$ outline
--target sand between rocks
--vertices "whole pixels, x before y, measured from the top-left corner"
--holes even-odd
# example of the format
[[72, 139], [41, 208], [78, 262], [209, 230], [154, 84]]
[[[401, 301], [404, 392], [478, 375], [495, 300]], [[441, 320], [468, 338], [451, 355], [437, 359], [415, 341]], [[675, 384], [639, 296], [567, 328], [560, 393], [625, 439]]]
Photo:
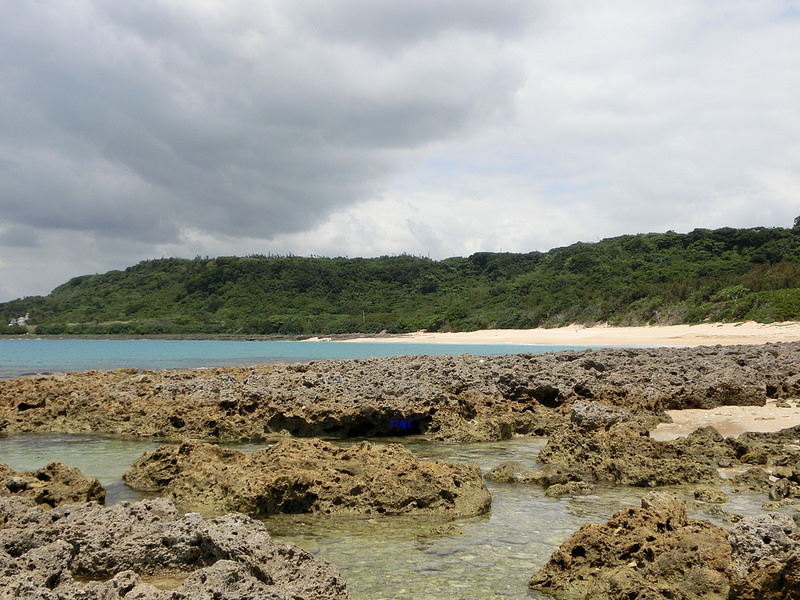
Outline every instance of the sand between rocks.
[[689, 435], [693, 430], [710, 425], [715, 427], [723, 437], [735, 437], [746, 432], [775, 432], [785, 428], [800, 425], [800, 399], [788, 400], [788, 408], [779, 406], [777, 401], [768, 401], [765, 406], [726, 406], [710, 409], [688, 409], [667, 411], [674, 423], [660, 423], [649, 435], [657, 441], [666, 441]]

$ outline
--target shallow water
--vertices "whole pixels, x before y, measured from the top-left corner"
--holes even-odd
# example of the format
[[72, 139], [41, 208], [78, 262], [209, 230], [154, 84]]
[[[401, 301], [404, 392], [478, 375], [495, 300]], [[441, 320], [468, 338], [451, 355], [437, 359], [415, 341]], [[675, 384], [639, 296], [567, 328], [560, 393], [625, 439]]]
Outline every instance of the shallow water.
[[[594, 495], [557, 499], [547, 498], [540, 487], [487, 483], [493, 497], [491, 514], [449, 523], [432, 523], [424, 520], [383, 517], [368, 519], [317, 518], [308, 516], [275, 516], [265, 521], [275, 539], [293, 542], [338, 566], [354, 600], [383, 599], [475, 599], [546, 598], [527, 589], [527, 582], [535, 571], [544, 564], [555, 549], [585, 522], [605, 522], [619, 507], [637, 505], [647, 489], [624, 487], [599, 488]], [[157, 441], [87, 435], [27, 434], [0, 438], [0, 460], [18, 471], [38, 468], [52, 460], [60, 460], [100, 480], [107, 489], [107, 503], [138, 499], [145, 496], [126, 487], [121, 480], [122, 473], [139, 455], [160, 445]], [[484, 444], [433, 444], [422, 438], [373, 440], [373, 444], [401, 442], [422, 458], [478, 463], [484, 472], [506, 460], [516, 460], [533, 465], [546, 440], [539, 438], [523, 438]], [[744, 514], [760, 513], [764, 494], [735, 495], [723, 510]], [[246, 452], [263, 448], [263, 444], [233, 445]], [[678, 493], [688, 496], [690, 489], [672, 488]], [[691, 516], [710, 518], [701, 509]]]
[[166, 339], [52, 339], [22, 338], [18, 339], [0, 339], [0, 379], [18, 377], [29, 374], [74, 371], [93, 369], [107, 370], [133, 367], [152, 370], [214, 367], [295, 362], [330, 359], [360, 359], [374, 357], [413, 355], [457, 355], [467, 353], [478, 355], [491, 355], [525, 353], [536, 354], [571, 349], [586, 349], [586, 346], [563, 346], [536, 344], [466, 344], [450, 343], [364, 342], [354, 343], [323, 341], [170, 340]]

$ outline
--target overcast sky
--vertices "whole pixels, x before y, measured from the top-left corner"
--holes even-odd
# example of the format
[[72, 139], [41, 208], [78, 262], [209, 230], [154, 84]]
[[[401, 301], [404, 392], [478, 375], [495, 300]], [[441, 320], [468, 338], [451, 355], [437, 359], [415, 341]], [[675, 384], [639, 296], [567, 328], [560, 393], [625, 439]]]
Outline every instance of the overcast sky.
[[73, 276], [126, 267], [148, 258], [267, 253], [355, 257], [407, 253], [438, 259], [481, 251], [528, 252], [628, 233], [722, 227], [789, 226], [800, 213], [800, 1], [788, 0], [382, 0], [62, 0], [38, 1], [0, 0], [0, 300], [45, 293]]

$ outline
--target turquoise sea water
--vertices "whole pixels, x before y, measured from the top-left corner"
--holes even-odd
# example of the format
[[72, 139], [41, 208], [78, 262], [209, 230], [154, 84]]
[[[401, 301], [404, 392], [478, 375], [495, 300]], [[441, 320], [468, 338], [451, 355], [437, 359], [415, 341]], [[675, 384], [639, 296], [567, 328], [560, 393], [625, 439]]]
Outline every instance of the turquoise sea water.
[[29, 374], [135, 367], [145, 369], [201, 368], [208, 367], [309, 361], [327, 359], [352, 359], [384, 356], [458, 354], [492, 355], [518, 353], [540, 353], [586, 347], [541, 345], [418, 343], [393, 342], [285, 341], [172, 340], [153, 339], [0, 339], [0, 378], [11, 378]]

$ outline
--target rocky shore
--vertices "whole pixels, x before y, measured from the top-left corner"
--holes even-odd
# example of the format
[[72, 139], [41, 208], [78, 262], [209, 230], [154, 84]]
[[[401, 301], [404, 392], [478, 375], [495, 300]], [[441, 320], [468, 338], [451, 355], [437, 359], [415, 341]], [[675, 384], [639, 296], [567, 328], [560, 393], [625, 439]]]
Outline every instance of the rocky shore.
[[[104, 508], [101, 484], [58, 462], [34, 471], [16, 472], [0, 463], [0, 586], [10, 597], [108, 599], [348, 598], [344, 581], [333, 566], [294, 546], [272, 542], [263, 524], [239, 512], [260, 518], [277, 513], [314, 513], [340, 519], [415, 514], [430, 519], [460, 518], [488, 512], [492, 500], [477, 466], [420, 460], [401, 445], [334, 445], [318, 437], [354, 438], [426, 434], [429, 439], [447, 442], [501, 440], [518, 433], [549, 436], [535, 466], [507, 461], [485, 474], [490, 482], [542, 485], [547, 496], [578, 496], [611, 483], [647, 487], [688, 484], [700, 504], [726, 503], [728, 492], [757, 491], [767, 499], [764, 514], [739, 520], [729, 529], [687, 517], [685, 504], [667, 493], [648, 494], [639, 508], [620, 509], [607, 523], [581, 526], [530, 580], [530, 587], [558, 598], [657, 598], [800, 599], [800, 460], [800, 427], [724, 438], [712, 427], [701, 427], [686, 438], [658, 442], [648, 432], [671, 409], [764, 404], [769, 398], [796, 401], [800, 395], [800, 342], [755, 346], [611, 350], [491, 357], [418, 356], [185, 371], [126, 370], [42, 375], [0, 382], [0, 435], [28, 432], [98, 433], [161, 438], [172, 441], [138, 459], [123, 476], [128, 486], [168, 497]], [[247, 455], [209, 442], [268, 440], [273, 445]], [[183, 509], [199, 510], [219, 518], [207, 520]]]
[[72, 504], [93, 501], [104, 504], [106, 491], [96, 478], [84, 476], [79, 469], [69, 467], [59, 461], [54, 461], [39, 469], [31, 471], [16, 472], [3, 463], [0, 463], [0, 497], [13, 496], [30, 499], [37, 504], [41, 504], [52, 508], [64, 504]]
[[[181, 371], [142, 372], [131, 370], [43, 375], [0, 381], [0, 433], [38, 432], [97, 433], [160, 437], [178, 441], [189, 438], [224, 441], [262, 440], [279, 433], [304, 436], [355, 438], [426, 433], [436, 439], [458, 442], [505, 439], [516, 433], [551, 434], [567, 422], [571, 403], [577, 400], [596, 400], [613, 407], [627, 408], [655, 423], [667, 409], [713, 407], [723, 405], [763, 405], [768, 398], [788, 398], [800, 396], [800, 343], [778, 343], [755, 346], [605, 350], [491, 357], [414, 356]], [[411, 427], [399, 430], [391, 424], [398, 420], [411, 421]]]
[[530, 578], [530, 587], [560, 600], [597, 599], [621, 600], [659, 598], [675, 598], [717, 600], [795, 600], [800, 597], [800, 529], [786, 514], [774, 513], [743, 518], [730, 532], [707, 521], [687, 518], [685, 507], [679, 499], [664, 492], [652, 492], [643, 498], [641, 508], [626, 508], [619, 511], [605, 524], [586, 524], [572, 535], [552, 556], [548, 563]]
[[206, 520], [194, 513], [181, 516], [170, 501], [164, 499], [120, 504], [107, 508], [94, 503], [58, 507], [48, 511], [25, 499], [0, 497], [0, 597], [34, 600], [73, 599], [90, 600], [197, 600], [242, 599], [286, 600], [293, 598], [309, 600], [346, 600], [349, 596], [344, 582], [335, 567], [292, 544], [273, 542], [263, 524], [240, 514], [229, 514], [213, 520]]
[[237, 511], [260, 517], [278, 513], [315, 513], [340, 516], [375, 515], [420, 515], [430, 519], [448, 519], [483, 514], [490, 509], [491, 495], [483, 483], [480, 468], [476, 465], [460, 465], [439, 461], [422, 461], [399, 444], [375, 448], [366, 442], [342, 448], [318, 439], [281, 440], [271, 448], [248, 454], [197, 441], [164, 446], [139, 458], [124, 474], [124, 482], [134, 489], [159, 492], [184, 505], [216, 512]]

